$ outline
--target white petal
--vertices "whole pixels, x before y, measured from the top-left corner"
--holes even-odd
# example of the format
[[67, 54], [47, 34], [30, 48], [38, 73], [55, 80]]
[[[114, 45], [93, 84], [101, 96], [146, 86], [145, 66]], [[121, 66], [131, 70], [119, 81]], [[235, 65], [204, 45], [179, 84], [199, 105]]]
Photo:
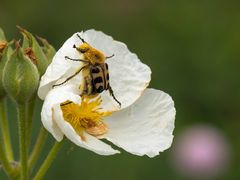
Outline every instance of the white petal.
[[85, 148], [94, 152], [101, 155], [112, 155], [120, 152], [116, 150], [115, 150], [110, 146], [101, 141], [94, 137], [86, 133], [84, 133], [84, 137], [87, 139], [84, 141], [82, 141], [82, 140], [79, 135], [78, 135], [70, 124], [63, 119], [63, 117], [62, 112], [59, 105], [55, 105], [54, 108], [54, 117], [56, 121], [56, 122], [61, 130], [69, 140], [70, 140], [77, 145], [81, 147]]
[[62, 131], [61, 131], [53, 118], [52, 110], [53, 106], [53, 105], [61, 103], [67, 101], [65, 100], [70, 100], [76, 103], [77, 103], [81, 102], [80, 98], [76, 93], [74, 89], [70, 86], [66, 86], [59, 88], [55, 88], [50, 91], [46, 97], [46, 98], [43, 105], [41, 115], [41, 119], [44, 126], [54, 137], [57, 141], [61, 141], [63, 137], [63, 135]]
[[176, 112], [174, 107], [174, 103], [171, 97], [167, 94], [159, 90], [147, 89], [144, 93], [142, 97], [135, 102], [132, 106], [121, 111], [113, 113], [113, 115], [105, 120], [105, 122], [109, 128], [109, 132], [103, 137], [120, 147], [133, 154], [140, 155], [148, 155], [149, 157], [153, 157], [157, 155], [161, 152], [167, 149], [171, 146], [173, 138], [172, 132], [173, 133], [175, 117]]
[[[91, 30], [87, 30], [89, 31], [79, 33], [82, 38], [91, 45], [97, 49], [101, 50], [106, 56], [115, 55], [106, 61], [109, 65], [110, 83], [116, 97], [122, 104], [121, 108], [127, 107], [137, 100], [141, 95], [144, 90], [148, 85], [150, 81], [151, 77], [151, 71], [149, 67], [141, 62], [135, 54], [130, 52], [125, 44], [118, 41], [113, 40], [113, 38], [99, 31]], [[56, 81], [63, 82], [58, 79], [64, 79], [75, 73], [77, 69], [81, 67], [81, 63], [67, 60], [63, 57], [68, 56], [74, 58], [80, 58], [82, 57], [73, 47], [74, 44], [78, 45], [82, 43], [75, 33], [72, 37], [70, 37], [58, 51], [54, 57], [52, 62], [49, 66], [46, 72], [43, 76], [41, 80], [39, 89], [38, 94], [41, 99], [44, 99], [47, 93], [51, 90], [52, 86]], [[109, 92], [104, 92], [101, 94], [104, 104], [104, 108], [110, 110], [114, 111], [119, 109], [119, 106], [109, 94]], [[80, 85], [80, 80], [75, 81]], [[78, 76], [74, 77], [77, 78]]]
[[[100, 31], [90, 30], [84, 32], [84, 39], [90, 44], [94, 47], [100, 50], [107, 56], [114, 54], [114, 56], [106, 61], [109, 66], [110, 84], [113, 90], [116, 97], [121, 103], [121, 109], [129, 106], [139, 98], [144, 90], [148, 85], [151, 79], [151, 71], [149, 67], [141, 62], [137, 56], [137, 55], [129, 51], [127, 47], [124, 43], [115, 40], [114, 41], [112, 37], [107, 35]], [[109, 92], [105, 92], [101, 94], [103, 98], [103, 102], [105, 103], [105, 108], [110, 110], [114, 110], [119, 109], [118, 105], [113, 98], [109, 96]], [[113, 103], [116, 106], [112, 106]]]

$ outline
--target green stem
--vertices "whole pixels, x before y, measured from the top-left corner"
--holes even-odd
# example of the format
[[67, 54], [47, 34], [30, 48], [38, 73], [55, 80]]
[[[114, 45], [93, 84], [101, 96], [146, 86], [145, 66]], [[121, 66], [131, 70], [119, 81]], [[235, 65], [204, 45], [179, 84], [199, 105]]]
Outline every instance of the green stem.
[[21, 175], [21, 180], [27, 180], [28, 178], [28, 166], [27, 162], [28, 158], [28, 151], [27, 142], [28, 142], [26, 138], [27, 136], [26, 127], [27, 129], [27, 115], [28, 113], [27, 104], [17, 104], [18, 117], [19, 125], [19, 145], [20, 153]]
[[4, 147], [2, 146], [3, 144], [3, 139], [1, 135], [0, 136], [0, 161], [4, 170], [8, 176], [11, 178], [9, 179], [14, 179], [16, 176], [17, 175], [15, 170], [12, 167], [6, 156]]
[[41, 166], [37, 173], [33, 179], [34, 180], [41, 180], [46, 173], [56, 156], [60, 148], [63, 143], [63, 139], [61, 142], [55, 142], [55, 143], [50, 151], [48, 155]]
[[44, 127], [40, 127], [42, 128], [40, 129], [38, 137], [35, 144], [32, 152], [28, 161], [29, 172], [30, 171], [33, 169], [33, 168], [37, 160], [42, 149], [45, 142], [45, 140], [47, 136], [47, 132]]
[[2, 136], [5, 150], [5, 153], [7, 157], [8, 161], [13, 161], [14, 159], [13, 151], [12, 148], [10, 135], [9, 131], [7, 115], [6, 110], [6, 103], [5, 98], [1, 99], [0, 100], [0, 124]]
[[34, 98], [29, 102], [28, 102], [27, 106], [28, 104], [28, 115], [27, 119], [28, 118], [26, 123], [27, 123], [26, 135], [27, 137], [26, 136], [27, 142], [28, 147], [29, 145], [31, 140], [31, 136], [32, 122], [34, 113], [35, 101], [36, 99], [34, 95]]

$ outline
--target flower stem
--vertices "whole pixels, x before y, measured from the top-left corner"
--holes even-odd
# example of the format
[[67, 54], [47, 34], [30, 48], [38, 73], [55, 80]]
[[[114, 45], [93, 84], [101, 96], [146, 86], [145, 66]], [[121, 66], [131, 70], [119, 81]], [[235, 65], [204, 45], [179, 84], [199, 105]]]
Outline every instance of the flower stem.
[[27, 130], [26, 132], [27, 124], [27, 119], [28, 121], [27, 115], [28, 113], [27, 104], [23, 103], [23, 104], [18, 103], [17, 106], [18, 117], [19, 125], [19, 143], [20, 155], [21, 173], [21, 180], [27, 180], [28, 178], [28, 166], [27, 162], [28, 158], [28, 149], [27, 144], [28, 142], [26, 138], [27, 138]]
[[32, 152], [28, 161], [28, 165], [29, 169], [30, 172], [33, 168], [36, 162], [43, 147], [43, 145], [45, 142], [45, 140], [47, 136], [47, 132], [44, 127], [41, 127], [41, 128], [38, 135], [37, 139]]
[[28, 117], [26, 124], [27, 122], [26, 128], [27, 126], [26, 131], [26, 136], [27, 142], [27, 146], [29, 146], [31, 139], [31, 135], [32, 123], [34, 112], [35, 102], [36, 98], [35, 97], [27, 104], [28, 106], [28, 115], [27, 119]]
[[63, 143], [64, 140], [60, 141], [62, 142], [55, 142], [55, 143], [50, 151], [48, 155], [41, 166], [37, 173], [33, 179], [34, 180], [39, 180], [43, 178], [43, 177], [46, 173], [52, 163], [58, 152], [60, 148]]
[[14, 159], [13, 151], [12, 149], [11, 140], [9, 132], [8, 122], [6, 110], [6, 103], [5, 98], [1, 99], [0, 100], [0, 124], [2, 136], [5, 150], [5, 153], [7, 157], [8, 161], [13, 161]]
[[15, 171], [12, 167], [6, 156], [4, 147], [2, 146], [3, 144], [3, 139], [1, 135], [0, 136], [0, 161], [2, 165], [3, 168], [10, 178], [10, 179], [14, 179], [16, 176], [17, 175]]

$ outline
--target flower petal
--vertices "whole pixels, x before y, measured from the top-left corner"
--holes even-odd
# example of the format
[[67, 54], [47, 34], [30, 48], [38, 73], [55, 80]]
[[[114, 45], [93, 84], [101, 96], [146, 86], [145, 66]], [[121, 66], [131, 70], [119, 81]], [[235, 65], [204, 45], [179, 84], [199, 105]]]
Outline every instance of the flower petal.
[[56, 121], [56, 122], [61, 130], [69, 140], [70, 140], [77, 145], [81, 147], [85, 148], [94, 152], [101, 155], [112, 155], [118, 153], [120, 152], [116, 150], [115, 150], [110, 146], [101, 141], [94, 137], [86, 133], [82, 134], [85, 138], [85, 140], [83, 141], [70, 124], [71, 123], [69, 123], [63, 119], [63, 115], [60, 107], [58, 103], [57, 105], [54, 106], [54, 117]]
[[176, 112], [174, 107], [174, 103], [171, 97], [167, 94], [159, 90], [151, 89], [147, 89], [144, 93], [142, 97], [138, 100], [130, 107], [118, 112], [113, 113], [113, 115], [106, 119], [104, 122], [108, 125], [109, 129], [108, 133], [102, 137], [105, 138], [120, 147], [133, 154], [139, 155], [141, 156], [146, 154], [150, 157], [154, 157], [171, 146], [173, 138], [172, 132], [173, 134], [175, 116]]
[[54, 137], [57, 141], [61, 141], [63, 137], [63, 135], [62, 131], [61, 131], [53, 118], [53, 114], [52, 111], [53, 105], [61, 103], [67, 101], [65, 100], [70, 100], [75, 102], [77, 103], [81, 102], [81, 100], [79, 96], [77, 94], [75, 90], [72, 86], [66, 86], [59, 88], [55, 88], [50, 91], [46, 97], [46, 98], [43, 105], [41, 115], [41, 119], [44, 126]]
[[[130, 52], [125, 44], [118, 41], [113, 40], [113, 38], [99, 31], [89, 30], [78, 34], [87, 42], [95, 48], [100, 50], [107, 56], [114, 54], [114, 56], [106, 61], [109, 65], [110, 83], [113, 90], [115, 96], [121, 103], [121, 108], [127, 107], [137, 100], [141, 95], [144, 90], [148, 85], [150, 81], [151, 77], [151, 71], [149, 67], [141, 62], [135, 54]], [[52, 86], [56, 81], [63, 82], [58, 79], [65, 79], [73, 74], [83, 65], [79, 62], [75, 62], [67, 60], [63, 57], [68, 56], [74, 58], [83, 58], [73, 47], [74, 44], [78, 46], [82, 43], [75, 33], [72, 37], [70, 37], [58, 51], [54, 57], [52, 62], [49, 66], [46, 72], [43, 76], [41, 80], [39, 89], [38, 94], [41, 99], [44, 99], [47, 93], [51, 90]], [[119, 107], [115, 100], [110, 96], [109, 91], [101, 93], [105, 110], [106, 109], [112, 111], [118, 110]], [[76, 80], [77, 84], [80, 85], [80, 81]], [[79, 77], [77, 75], [74, 79]]]

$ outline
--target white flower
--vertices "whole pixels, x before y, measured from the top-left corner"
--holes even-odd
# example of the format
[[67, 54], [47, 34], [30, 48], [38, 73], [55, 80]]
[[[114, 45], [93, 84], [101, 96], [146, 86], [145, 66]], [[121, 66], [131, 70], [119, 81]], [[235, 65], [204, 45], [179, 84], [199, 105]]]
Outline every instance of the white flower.
[[93, 47], [101, 51], [107, 56], [114, 54], [114, 57], [105, 60], [109, 67], [110, 84], [114, 92], [115, 97], [121, 102], [121, 108], [107, 91], [102, 92], [99, 97], [92, 99], [80, 97], [80, 88], [83, 76], [81, 73], [62, 85], [52, 88], [53, 84], [59, 84], [75, 73], [83, 64], [66, 59], [65, 56], [77, 59], [83, 59], [83, 55], [76, 50], [73, 45], [79, 46], [82, 42], [76, 34], [69, 38], [59, 50], [54, 57], [46, 72], [42, 77], [38, 93], [39, 97], [44, 100], [41, 116], [44, 127], [54, 136], [57, 141], [61, 141], [64, 135], [75, 144], [95, 152], [102, 155], [110, 155], [120, 152], [115, 150], [109, 145], [100, 140], [104, 138], [116, 145], [133, 154], [140, 155], [147, 155], [152, 158], [172, 145], [175, 114], [174, 102], [169, 95], [159, 90], [151, 89], [146, 89], [151, 79], [151, 71], [149, 67], [141, 62], [136, 55], [130, 52], [125, 44], [114, 40], [109, 36], [101, 32], [93, 30], [87, 31], [78, 33], [83, 39]]

